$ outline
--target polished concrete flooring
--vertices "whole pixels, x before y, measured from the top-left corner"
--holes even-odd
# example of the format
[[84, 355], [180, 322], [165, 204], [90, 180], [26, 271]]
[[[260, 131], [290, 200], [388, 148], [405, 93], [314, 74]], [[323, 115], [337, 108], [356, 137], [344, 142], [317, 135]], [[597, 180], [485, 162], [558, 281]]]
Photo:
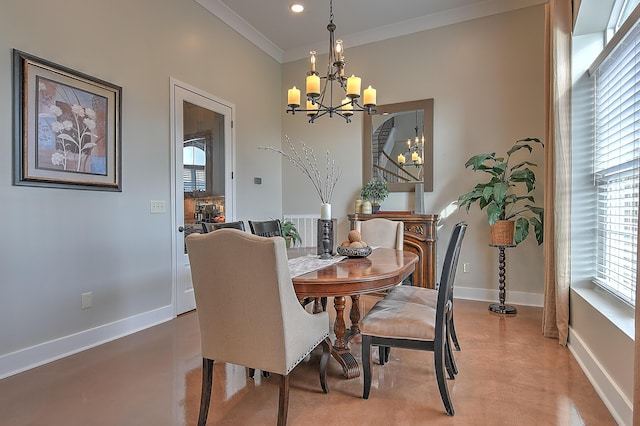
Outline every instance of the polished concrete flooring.
[[[456, 300], [456, 322], [462, 350], [455, 354], [460, 373], [449, 385], [456, 412], [453, 418], [445, 414], [433, 375], [433, 353], [392, 349], [390, 363], [382, 367], [374, 360], [371, 399], [362, 401], [362, 378], [345, 380], [337, 363], [331, 359], [328, 373], [329, 395], [321, 392], [317, 373], [319, 353], [315, 352], [292, 372], [288, 425], [606, 425], [615, 423], [569, 351], [541, 335], [541, 308], [521, 307], [515, 317], [505, 318], [488, 312], [487, 303]], [[201, 363], [196, 313], [190, 313], [166, 323], [0, 381], [0, 425], [92, 426], [137, 425], [195, 425], [198, 413], [201, 377]], [[244, 368], [228, 364], [215, 365], [214, 387], [208, 425], [275, 425], [277, 416], [278, 384], [276, 377], [249, 379]], [[365, 310], [374, 299], [364, 295], [361, 302]], [[359, 359], [360, 344], [354, 341], [351, 346]]]

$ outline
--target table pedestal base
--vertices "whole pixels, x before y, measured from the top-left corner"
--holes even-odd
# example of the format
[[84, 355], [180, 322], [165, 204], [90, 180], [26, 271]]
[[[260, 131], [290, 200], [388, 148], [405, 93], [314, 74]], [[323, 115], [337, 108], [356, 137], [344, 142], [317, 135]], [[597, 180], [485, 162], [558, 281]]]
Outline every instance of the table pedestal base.
[[344, 376], [348, 379], [360, 377], [360, 368], [354, 356], [348, 351], [344, 352], [333, 350], [331, 354], [336, 361], [342, 366]]
[[517, 310], [515, 306], [496, 303], [495, 303], [489, 305], [489, 311], [493, 312], [498, 314], [513, 315], [517, 314]]

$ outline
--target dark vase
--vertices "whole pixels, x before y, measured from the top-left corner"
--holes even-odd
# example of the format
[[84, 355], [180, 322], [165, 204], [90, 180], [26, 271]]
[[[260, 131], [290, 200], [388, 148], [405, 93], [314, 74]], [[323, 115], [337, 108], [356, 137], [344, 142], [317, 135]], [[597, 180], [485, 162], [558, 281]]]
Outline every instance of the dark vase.
[[372, 204], [372, 213], [374, 214], [380, 209], [380, 205], [378, 204]]

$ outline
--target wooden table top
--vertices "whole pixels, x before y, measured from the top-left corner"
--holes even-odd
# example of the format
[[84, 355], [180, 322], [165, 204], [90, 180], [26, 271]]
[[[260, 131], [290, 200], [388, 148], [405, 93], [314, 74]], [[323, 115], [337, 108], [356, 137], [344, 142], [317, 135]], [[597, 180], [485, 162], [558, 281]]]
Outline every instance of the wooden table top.
[[418, 261], [418, 255], [407, 251], [382, 248], [377, 248], [368, 256], [364, 258], [349, 258], [321, 269], [304, 274], [292, 279], [295, 290], [298, 297], [326, 297], [358, 295], [388, 289], [393, 287], [406, 278], [414, 271], [414, 266]]

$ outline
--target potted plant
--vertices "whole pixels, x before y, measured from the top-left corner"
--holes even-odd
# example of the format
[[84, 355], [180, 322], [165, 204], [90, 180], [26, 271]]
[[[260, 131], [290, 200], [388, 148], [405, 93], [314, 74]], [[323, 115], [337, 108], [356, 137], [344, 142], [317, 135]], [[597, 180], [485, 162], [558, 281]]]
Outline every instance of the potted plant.
[[389, 193], [387, 183], [379, 180], [371, 179], [364, 185], [361, 191], [361, 197], [365, 200], [372, 202], [372, 212], [375, 213], [380, 207], [379, 203], [387, 197]]
[[[495, 152], [473, 156], [465, 164], [465, 168], [471, 167], [473, 171], [480, 171], [489, 174], [489, 180], [478, 184], [469, 192], [460, 196], [458, 200], [459, 208], [465, 207], [468, 213], [470, 206], [477, 202], [481, 210], [486, 208], [489, 224], [492, 228], [492, 244], [497, 245], [517, 245], [526, 239], [529, 234], [530, 227], [533, 228], [538, 245], [543, 243], [543, 223], [544, 211], [542, 207], [535, 206], [535, 202], [532, 192], [535, 188], [536, 178], [535, 174], [530, 167], [537, 167], [534, 163], [527, 161], [522, 161], [510, 167], [509, 162], [513, 154], [524, 149], [531, 153], [533, 148], [531, 141], [543, 145], [538, 138], [525, 138], [517, 141], [506, 154], [506, 158], [496, 156]], [[504, 232], [500, 230], [505, 226], [511, 229], [511, 237], [498, 241], [493, 239]]]
[[286, 241], [286, 247], [289, 248], [293, 246], [295, 247], [296, 243], [302, 243], [302, 241], [298, 231], [296, 227], [292, 222], [283, 220], [281, 224], [282, 232], [283, 236]]

